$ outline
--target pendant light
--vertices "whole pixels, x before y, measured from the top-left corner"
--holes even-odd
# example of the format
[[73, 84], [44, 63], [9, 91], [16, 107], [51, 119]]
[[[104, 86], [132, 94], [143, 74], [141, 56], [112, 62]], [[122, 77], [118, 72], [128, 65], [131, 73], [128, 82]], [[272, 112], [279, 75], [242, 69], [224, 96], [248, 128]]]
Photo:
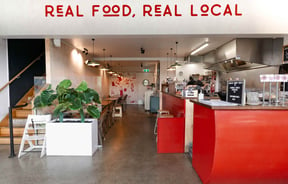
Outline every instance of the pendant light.
[[109, 65], [108, 68], [109, 69], [108, 72], [109, 74], [113, 74], [114, 72], [113, 73], [111, 65], [112, 59], [111, 60], [112, 56], [111, 54], [110, 57], [110, 65], [108, 61], [108, 64]]
[[100, 64], [99, 63], [95, 61], [94, 56], [94, 43], [95, 39], [93, 38], [92, 37], [93, 47], [93, 55], [92, 60], [87, 60], [86, 59], [85, 64], [92, 67], [99, 66]]
[[[173, 48], [170, 48], [170, 60], [172, 61], [173, 57], [172, 54], [173, 56], [172, 52]], [[174, 69], [175, 68], [171, 67], [171, 64], [167, 69], [167, 71], [173, 71]]]
[[106, 49], [104, 47], [103, 50], [104, 63], [101, 69], [99, 69], [105, 71], [109, 70], [108, 66], [106, 64], [105, 57], [105, 53]]
[[178, 42], [176, 42], [175, 56], [175, 62], [169, 67], [174, 68], [171, 70], [176, 70], [176, 66], [181, 66], [177, 61], [178, 57], [177, 59], [177, 48]]
[[169, 57], [168, 59], [169, 53], [168, 52], [166, 53], [167, 57], [166, 60], [167, 58], [166, 63], [167, 68], [166, 75], [167, 80], [168, 78], [168, 67], [169, 69], [168, 65], [168, 61]]

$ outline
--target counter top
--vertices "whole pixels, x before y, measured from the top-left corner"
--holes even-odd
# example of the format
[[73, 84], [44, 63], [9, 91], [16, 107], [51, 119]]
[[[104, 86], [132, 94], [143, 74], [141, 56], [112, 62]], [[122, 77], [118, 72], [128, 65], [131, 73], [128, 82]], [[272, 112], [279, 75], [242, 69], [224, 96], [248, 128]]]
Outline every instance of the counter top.
[[[189, 99], [187, 100], [191, 99], [189, 100], [196, 99], [198, 98], [196, 97], [184, 97], [180, 95], [169, 93], [163, 92], [161, 93], [166, 94], [182, 99]], [[204, 98], [211, 99], [219, 99], [219, 97], [206, 97]]]
[[[266, 106], [258, 105], [247, 105], [243, 106], [239, 105], [223, 106], [225, 105], [217, 106], [218, 105], [214, 106], [207, 104], [209, 103], [204, 103], [200, 101], [197, 99], [191, 99], [190, 101], [194, 103], [199, 104], [206, 107], [211, 109], [228, 110], [288, 110], [288, 106], [281, 106], [283, 105], [276, 106], [272, 106], [264, 105]], [[211, 100], [211, 102], [214, 101], [216, 100]], [[209, 99], [206, 100], [209, 101]]]
[[184, 97], [180, 95], [170, 93], [164, 92], [161, 93], [165, 94], [175, 97], [182, 99], [198, 99], [195, 97]]

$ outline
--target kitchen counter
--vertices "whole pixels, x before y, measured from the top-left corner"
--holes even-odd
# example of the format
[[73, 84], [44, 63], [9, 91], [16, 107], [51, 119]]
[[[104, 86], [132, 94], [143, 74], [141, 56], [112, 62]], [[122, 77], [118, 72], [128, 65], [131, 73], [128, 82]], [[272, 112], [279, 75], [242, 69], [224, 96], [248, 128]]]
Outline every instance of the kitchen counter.
[[233, 105], [227, 106], [216, 105], [207, 103], [193, 99], [194, 106], [193, 127], [193, 147], [192, 164], [195, 170], [204, 184], [208, 183], [211, 184], [215, 183], [227, 184], [236, 183], [240, 184], [247, 183], [276, 184], [288, 183], [288, 161], [287, 157], [288, 153], [288, 125], [287, 120], [288, 108], [280, 106], [237, 106]]

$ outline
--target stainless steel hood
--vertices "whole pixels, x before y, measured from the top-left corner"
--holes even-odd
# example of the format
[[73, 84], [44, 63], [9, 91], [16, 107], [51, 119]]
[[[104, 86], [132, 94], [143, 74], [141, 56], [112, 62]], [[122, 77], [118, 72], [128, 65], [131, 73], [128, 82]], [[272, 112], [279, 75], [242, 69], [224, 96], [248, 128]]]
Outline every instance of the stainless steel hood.
[[203, 58], [203, 62], [207, 67], [207, 69], [220, 71], [225, 72], [230, 72], [260, 68], [271, 66], [276, 66], [282, 64], [282, 56], [283, 38], [277, 38], [273, 39], [271, 38], [240, 38], [231, 41], [225, 44], [213, 51], [207, 54]]

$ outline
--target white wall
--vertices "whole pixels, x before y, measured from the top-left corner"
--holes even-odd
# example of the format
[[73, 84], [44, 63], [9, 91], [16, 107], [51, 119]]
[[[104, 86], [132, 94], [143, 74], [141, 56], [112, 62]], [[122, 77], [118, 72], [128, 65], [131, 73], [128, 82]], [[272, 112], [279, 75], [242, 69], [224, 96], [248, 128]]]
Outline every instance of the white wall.
[[143, 103], [144, 101], [145, 90], [146, 91], [147, 91], [147, 87], [143, 85], [143, 81], [144, 79], [148, 79], [150, 83], [151, 85], [151, 83], [155, 83], [154, 78], [154, 74], [152, 73], [137, 73], [136, 76], [136, 83], [137, 87], [136, 85], [137, 95], [137, 102], [138, 100], [142, 100]]
[[122, 91], [123, 95], [127, 94], [128, 95], [127, 102], [129, 104], [141, 104], [140, 102], [141, 100], [143, 104], [145, 91], [147, 90], [147, 87], [143, 85], [143, 81], [144, 79], [148, 79], [150, 83], [155, 83], [154, 78], [154, 73], [125, 73], [124, 77], [117, 77], [113, 76], [110, 81], [110, 95], [112, 96], [116, 96], [121, 95]]
[[[183, 81], [184, 79], [189, 80], [189, 76], [193, 74], [196, 74], [205, 75], [209, 70], [204, 69], [204, 65], [201, 63], [195, 63], [191, 64], [187, 64], [180, 66], [179, 65], [176, 69], [176, 77], [178, 81]], [[182, 77], [181, 75], [180, 77], [179, 73], [181, 70], [183, 73]], [[195, 80], [197, 80], [196, 78]]]
[[[192, 74], [199, 74], [203, 75], [210, 70], [208, 70], [204, 69], [204, 65], [202, 63], [184, 64], [184, 62], [181, 63], [183, 63], [182, 66], [177, 66], [175, 71], [167, 71], [168, 66], [170, 66], [170, 63], [165, 61], [161, 61], [160, 64], [160, 83], [166, 82], [166, 78], [168, 77], [173, 79], [176, 77], [177, 80], [179, 81], [183, 81], [184, 79], [189, 80], [189, 76]], [[183, 73], [182, 77], [181, 75], [180, 77], [179, 73], [181, 70]]]
[[101, 97], [105, 96], [106, 98], [109, 94], [110, 84], [111, 79], [110, 81], [110, 74], [109, 74], [105, 71], [100, 71], [100, 73], [102, 81], [102, 88]]
[[[9, 80], [8, 65], [8, 55], [7, 40], [5, 39], [0, 39], [0, 88], [6, 84]], [[4, 89], [4, 90], [0, 92], [0, 99], [1, 103], [0, 108], [0, 121], [8, 114], [9, 100], [9, 86]]]
[[68, 44], [62, 41], [61, 43], [61, 47], [55, 47], [53, 43], [50, 39], [46, 39], [46, 67], [47, 83], [51, 83], [54, 89], [60, 81], [64, 79], [70, 79], [76, 87], [80, 82], [84, 80], [88, 83], [88, 87], [95, 89], [99, 94], [101, 98], [104, 95], [108, 95], [109, 88], [107, 89], [109, 79], [105, 79], [109, 76], [104, 74], [100, 72], [99, 68], [91, 68], [84, 64], [85, 59], [82, 54], [82, 52], [77, 50]]

